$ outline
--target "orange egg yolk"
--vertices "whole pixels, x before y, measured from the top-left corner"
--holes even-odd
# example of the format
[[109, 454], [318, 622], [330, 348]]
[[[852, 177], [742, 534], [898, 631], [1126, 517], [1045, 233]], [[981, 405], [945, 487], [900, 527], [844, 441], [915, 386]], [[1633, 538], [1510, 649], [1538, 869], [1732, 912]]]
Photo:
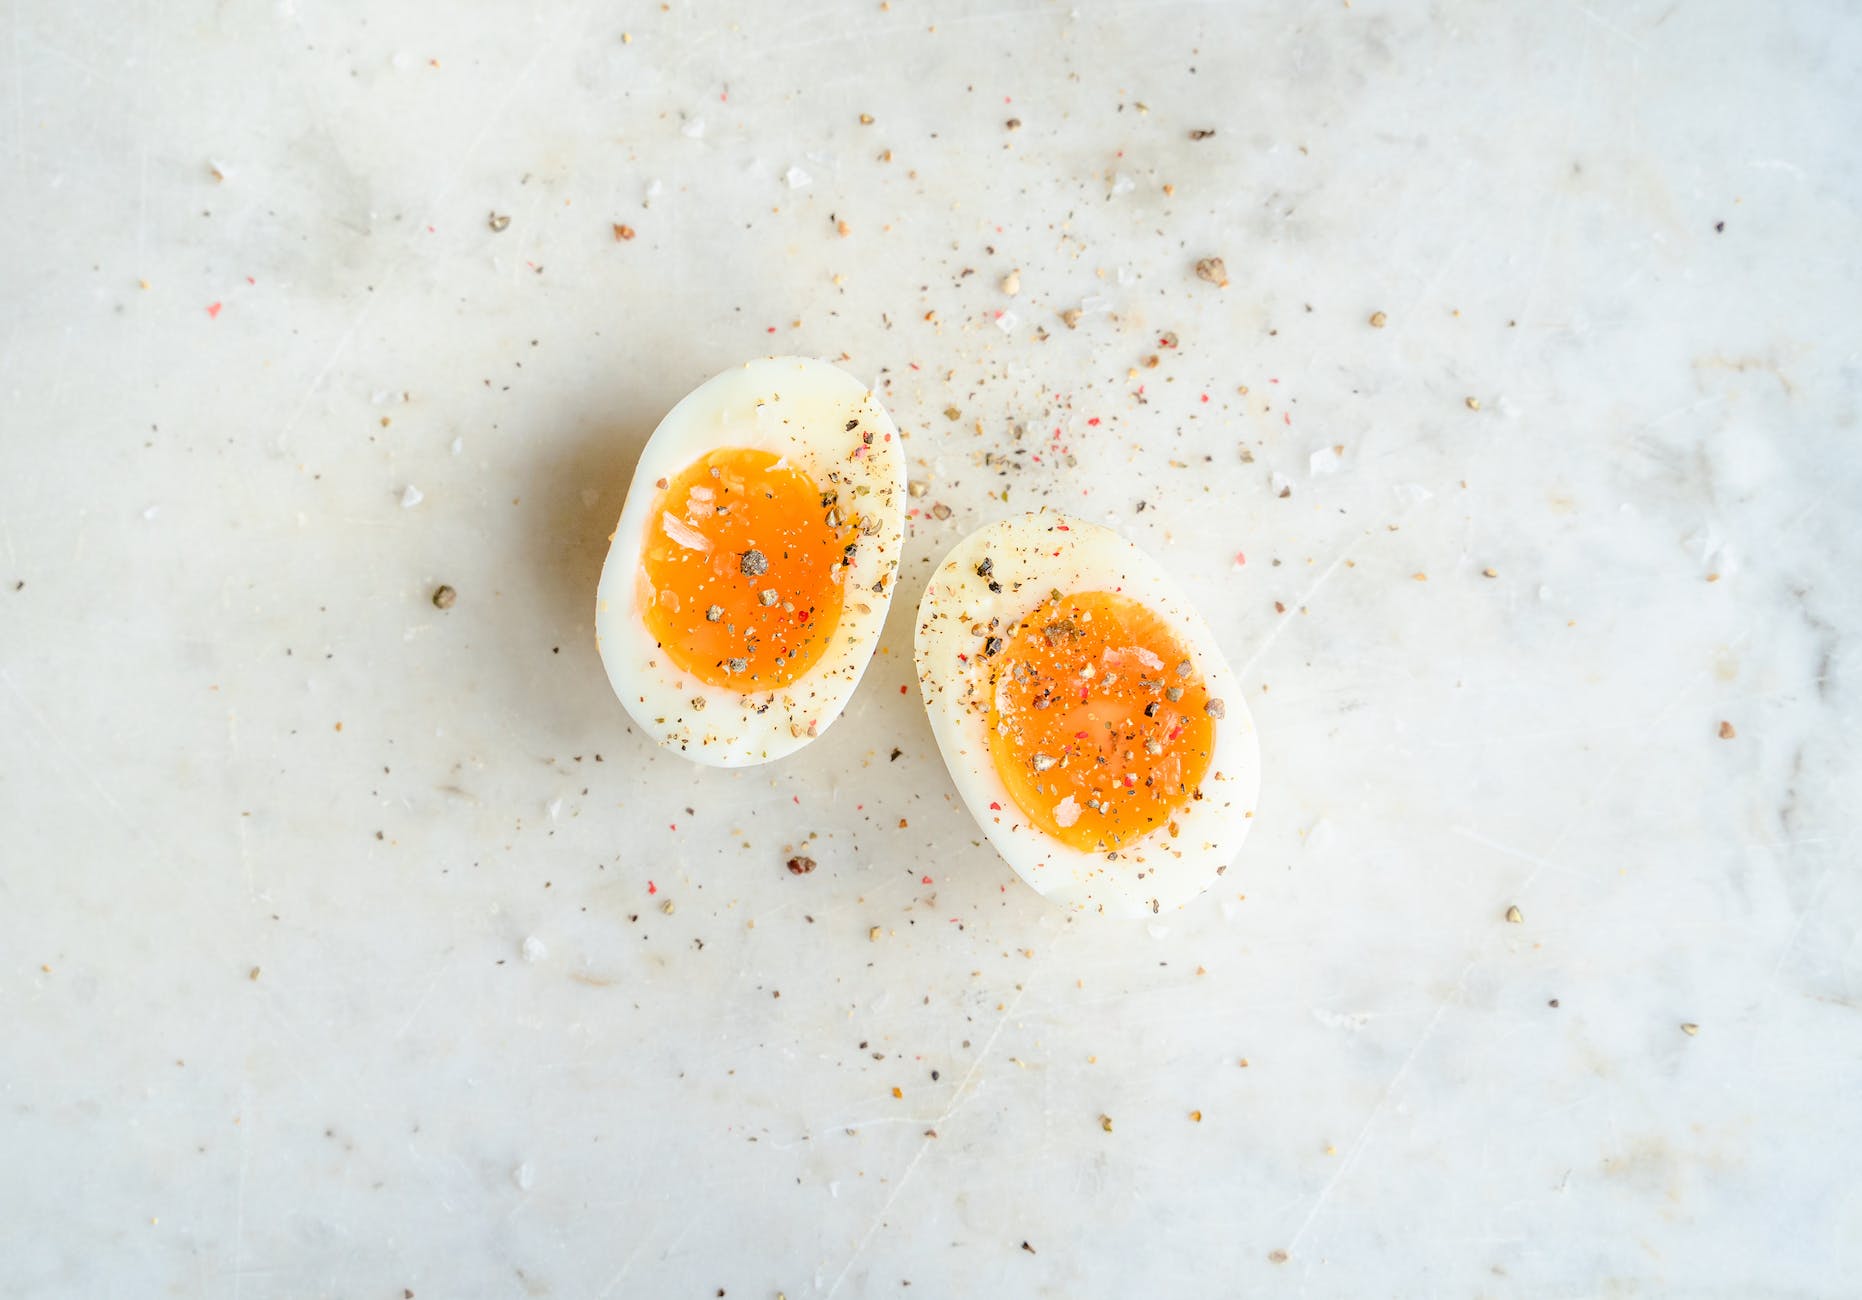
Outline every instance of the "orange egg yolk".
[[1215, 723], [1207, 691], [1173, 632], [1152, 610], [1127, 597], [1102, 590], [1053, 597], [999, 636], [986, 636], [982, 649], [990, 669], [989, 745], [993, 764], [1016, 804], [1035, 826], [1059, 841], [1084, 851], [1111, 851], [1163, 825], [1176, 835], [1175, 816], [1195, 797], [1212, 761]]
[[766, 451], [727, 447], [709, 452], [669, 480], [660, 480], [644, 546], [638, 594], [647, 628], [678, 667], [712, 685], [747, 691], [783, 687], [809, 671], [825, 649], [842, 613], [844, 567], [857, 545], [857, 521], [834, 490], [823, 491], [807, 474]]

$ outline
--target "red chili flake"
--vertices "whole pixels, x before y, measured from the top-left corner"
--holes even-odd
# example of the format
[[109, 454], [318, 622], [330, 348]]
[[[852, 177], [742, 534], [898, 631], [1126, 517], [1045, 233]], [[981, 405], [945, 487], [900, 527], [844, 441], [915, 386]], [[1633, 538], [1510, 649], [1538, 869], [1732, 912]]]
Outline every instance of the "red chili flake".
[[251, 276], [245, 276], [248, 285], [255, 286], [257, 281]]
[[1246, 561], [1245, 553], [1238, 551], [1236, 554], [1236, 561], [1237, 565], [1245, 565]]
[[960, 651], [957, 656], [960, 661], [967, 663], [968, 661], [968, 655]]
[[207, 306], [206, 311], [210, 318], [216, 318], [221, 311], [223, 306], [221, 302], [216, 301]]
[[907, 693], [907, 685], [901, 684], [899, 688], [899, 693], [903, 694]]
[[1291, 423], [1290, 412], [1283, 412], [1283, 421], [1289, 427]]
[[767, 333], [772, 334], [776, 333], [776, 327], [771, 326], [767, 328]]
[[928, 874], [921, 877], [921, 884], [929, 885], [934, 883], [932, 878]]
[[677, 828], [677, 824], [669, 824], [669, 830], [676, 832]]
[[656, 885], [653, 881], [649, 880], [648, 884], [649, 886], [648, 891], [650, 895], [657, 894], [657, 889]]
[[800, 623], [807, 623], [810, 613], [806, 610], [801, 610], [797, 612], [797, 621]]
[[1181, 735], [1181, 727], [1177, 727], [1168, 733], [1168, 739], [1175, 740]]
[[1206, 393], [1201, 394], [1201, 402], [1207, 404], [1210, 400], [1210, 396]]
[[426, 228], [429, 233], [436, 233], [436, 228], [432, 225], [428, 225]]
[[992, 801], [989, 805], [990, 809], [994, 811], [1000, 811], [1001, 809], [999, 802]]
[[912, 370], [917, 371], [921, 369], [920, 364], [913, 362], [908, 364]]
[[1087, 425], [1095, 427], [1100, 425], [1101, 421], [1099, 417], [1092, 417], [1087, 420]]
[[1056, 531], [1070, 532], [1070, 526], [1063, 524], [1056, 524]]

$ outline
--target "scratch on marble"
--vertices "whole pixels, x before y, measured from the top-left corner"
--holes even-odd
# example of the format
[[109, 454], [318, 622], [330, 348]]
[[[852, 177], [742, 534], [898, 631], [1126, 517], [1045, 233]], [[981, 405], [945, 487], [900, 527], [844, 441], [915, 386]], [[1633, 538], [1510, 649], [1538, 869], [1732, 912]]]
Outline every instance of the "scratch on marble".
[[[630, 1272], [637, 1257], [646, 1244], [645, 1238], [631, 1250], [617, 1273], [598, 1294], [597, 1300], [604, 1300]], [[660, 1255], [662, 1259], [670, 1258], [704, 1215], [692, 1214], [673, 1240]]]
[[241, 1267], [243, 1256], [243, 1238], [246, 1194], [250, 1161], [251, 1117], [248, 1106], [242, 1104], [239, 1127], [241, 1136], [240, 1161], [235, 1203], [235, 1234], [232, 1257], [233, 1289], [234, 1300], [239, 1300], [243, 1290], [244, 1273]]
[[1587, 878], [1584, 872], [1490, 838], [1472, 828], [1458, 825], [1451, 828], [1454, 834], [1502, 854], [1530, 864], [1541, 870], [1550, 870], [1581, 879]]
[[[1340, 1167], [1321, 1190], [1313, 1206], [1284, 1249], [1291, 1253], [1317, 1218], [1334, 1189], [1357, 1165], [1369, 1134], [1390, 1099], [1392, 1092], [1431, 1040], [1452, 1001], [1460, 995], [1470, 974], [1480, 964], [1487, 949], [1497, 941], [1491, 938], [1483, 942], [1439, 1002], [1435, 1012], [1406, 1057], [1383, 1090]], [[1586, 803], [1614, 780], [1618, 772], [1645, 749], [1654, 730], [1689, 698], [1710, 673], [1703, 670], [1673, 694], [1652, 718], [1637, 728], [1645, 744], [1630, 749], [1586, 791], [1579, 804]], [[1516, 897], [1524, 897], [1545, 869], [1557, 867], [1553, 857], [1579, 822], [1574, 818], [1568, 820], [1544, 852], [1525, 860], [1532, 861], [1534, 869], [1514, 892]], [[1744, 633], [1732, 643], [1735, 650], [1747, 639]], [[1311, 1270], [1310, 1262], [1302, 1279], [1302, 1291]]]
[[[1338, 1184], [1354, 1169], [1366, 1147], [1371, 1130], [1383, 1112], [1393, 1093], [1433, 1035], [1450, 1004], [1460, 993], [1468, 976], [1478, 963], [1478, 956], [1468, 961], [1450, 988], [1441, 998], [1434, 1013], [1406, 1056], [1385, 1085], [1365, 1122], [1358, 1132], [1337, 1171], [1320, 1190], [1307, 1214], [1284, 1247], [1288, 1254], [1294, 1253], [1300, 1241], [1316, 1220]], [[1302, 1278], [1302, 1291], [1312, 1266], [1308, 1263], [1306, 1273]]]
[[83, 74], [104, 84], [113, 86], [117, 84], [114, 78], [102, 70], [86, 62], [75, 54], [48, 40], [42, 35], [35, 34], [31, 38], [37, 48], [63, 61]]
[[[954, 1089], [950, 1103], [939, 1116], [927, 1124], [927, 1128], [935, 1131], [945, 1124], [966, 1102], [972, 1080], [988, 1060], [1003, 1032], [1015, 1015], [1036, 979], [1032, 973], [1022, 984], [1003, 1012], [974, 1060]], [[892, 1190], [875, 1214], [826, 1293], [827, 1300], [837, 1294], [854, 1265], [864, 1252], [936, 1138], [926, 1136], [920, 1143], [916, 1151], [894, 1182]], [[1053, 954], [1066, 940], [1063, 934], [1050, 945], [1042, 965], [1052, 964]]]
[[1622, 40], [1638, 51], [1646, 53], [1648, 48], [1644, 43], [1604, 16], [1596, 12], [1585, 5], [1572, 0], [1571, 7], [1608, 32]]
[[[1285, 617], [1277, 621], [1272, 630], [1256, 650], [1235, 674], [1238, 680], [1246, 679], [1252, 670], [1294, 620]], [[1308, 606], [1335, 573], [1350, 556], [1354, 547], [1348, 546], [1338, 554], [1317, 579], [1298, 599], [1294, 607]]]
[[1815, 910], [1817, 903], [1834, 868], [1826, 867], [1819, 877], [1804, 905], [1799, 911], [1792, 928], [1768, 976], [1768, 984], [1774, 988], [1785, 963], [1799, 942], [1806, 923]]
[[38, 743], [64, 755], [79, 774], [112, 813], [125, 831], [135, 833], [136, 829], [126, 811], [101, 783], [81, 756], [59, 744], [56, 733], [38, 711], [34, 709], [7, 670], [0, 666], [0, 684], [4, 684], [17, 703], [20, 709], [41, 733]]
[[447, 969], [443, 963], [429, 978], [425, 989], [415, 1003], [407, 1018], [395, 1035], [395, 1041], [399, 1041], [407, 1035], [420, 1014], [435, 992]]

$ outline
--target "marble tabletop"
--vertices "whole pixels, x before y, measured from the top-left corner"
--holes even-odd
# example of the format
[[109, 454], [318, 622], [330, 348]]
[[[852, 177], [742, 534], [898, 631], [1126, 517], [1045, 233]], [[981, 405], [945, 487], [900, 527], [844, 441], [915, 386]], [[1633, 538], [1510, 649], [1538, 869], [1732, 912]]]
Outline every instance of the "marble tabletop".
[[[815, 0], [810, 3], [8, 3], [0, 43], [0, 1283], [0, 1297], [1715, 1296], [1854, 1296], [1862, 1260], [1862, 874], [1857, 873], [1862, 511], [1862, 11], [1836, 4], [1674, 0], [1484, 4]], [[911, 681], [912, 607], [936, 556], [979, 523], [1045, 504], [1115, 527], [1153, 554], [1204, 611], [1251, 697], [1265, 768], [1254, 834], [1214, 891], [1148, 923], [1070, 918], [1018, 882], [956, 800]], [[594, 582], [640, 445], [665, 409], [705, 377], [766, 352], [833, 358], [878, 386], [923, 487], [881, 650], [844, 718], [797, 756], [766, 768], [701, 770], [632, 730], [592, 643]]]

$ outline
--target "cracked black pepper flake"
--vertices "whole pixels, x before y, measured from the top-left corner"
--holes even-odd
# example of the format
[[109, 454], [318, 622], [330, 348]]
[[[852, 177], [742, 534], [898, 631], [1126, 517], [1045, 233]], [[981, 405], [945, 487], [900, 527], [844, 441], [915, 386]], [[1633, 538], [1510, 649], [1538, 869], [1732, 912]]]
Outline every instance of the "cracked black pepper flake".
[[1002, 650], [1005, 640], [1000, 636], [991, 636], [986, 639], [984, 650], [986, 656], [994, 656]]
[[740, 572], [746, 576], [760, 576], [768, 571], [768, 561], [766, 556], [758, 550], [752, 549], [743, 553], [740, 559]]
[[457, 595], [456, 590], [449, 585], [442, 584], [433, 593], [431, 599], [434, 606], [443, 610], [451, 608], [456, 601]]
[[1217, 134], [1216, 130], [1211, 128], [1198, 128], [1189, 130], [1189, 138], [1194, 141], [1199, 141], [1213, 137]]
[[748, 659], [741, 657], [735, 657], [725, 660], [725, 668], [728, 673], [736, 674], [745, 672], [748, 668]]
[[1224, 260], [1220, 257], [1207, 257], [1198, 260], [1195, 264], [1195, 272], [1198, 278], [1221, 287], [1229, 284]]
[[1219, 720], [1225, 718], [1225, 708], [1224, 701], [1219, 698], [1211, 698], [1205, 702], [1204, 709], [1205, 713], [1212, 718]]
[[705, 614], [706, 621], [715, 623], [721, 620], [723, 614], [722, 607], [714, 604], [708, 607]]
[[812, 858], [798, 855], [790, 858], [787, 862], [787, 869], [790, 874], [798, 875], [807, 874], [815, 870], [816, 864]]
[[494, 233], [501, 233], [510, 226], [511, 216], [492, 212], [488, 218], [488, 227]]

